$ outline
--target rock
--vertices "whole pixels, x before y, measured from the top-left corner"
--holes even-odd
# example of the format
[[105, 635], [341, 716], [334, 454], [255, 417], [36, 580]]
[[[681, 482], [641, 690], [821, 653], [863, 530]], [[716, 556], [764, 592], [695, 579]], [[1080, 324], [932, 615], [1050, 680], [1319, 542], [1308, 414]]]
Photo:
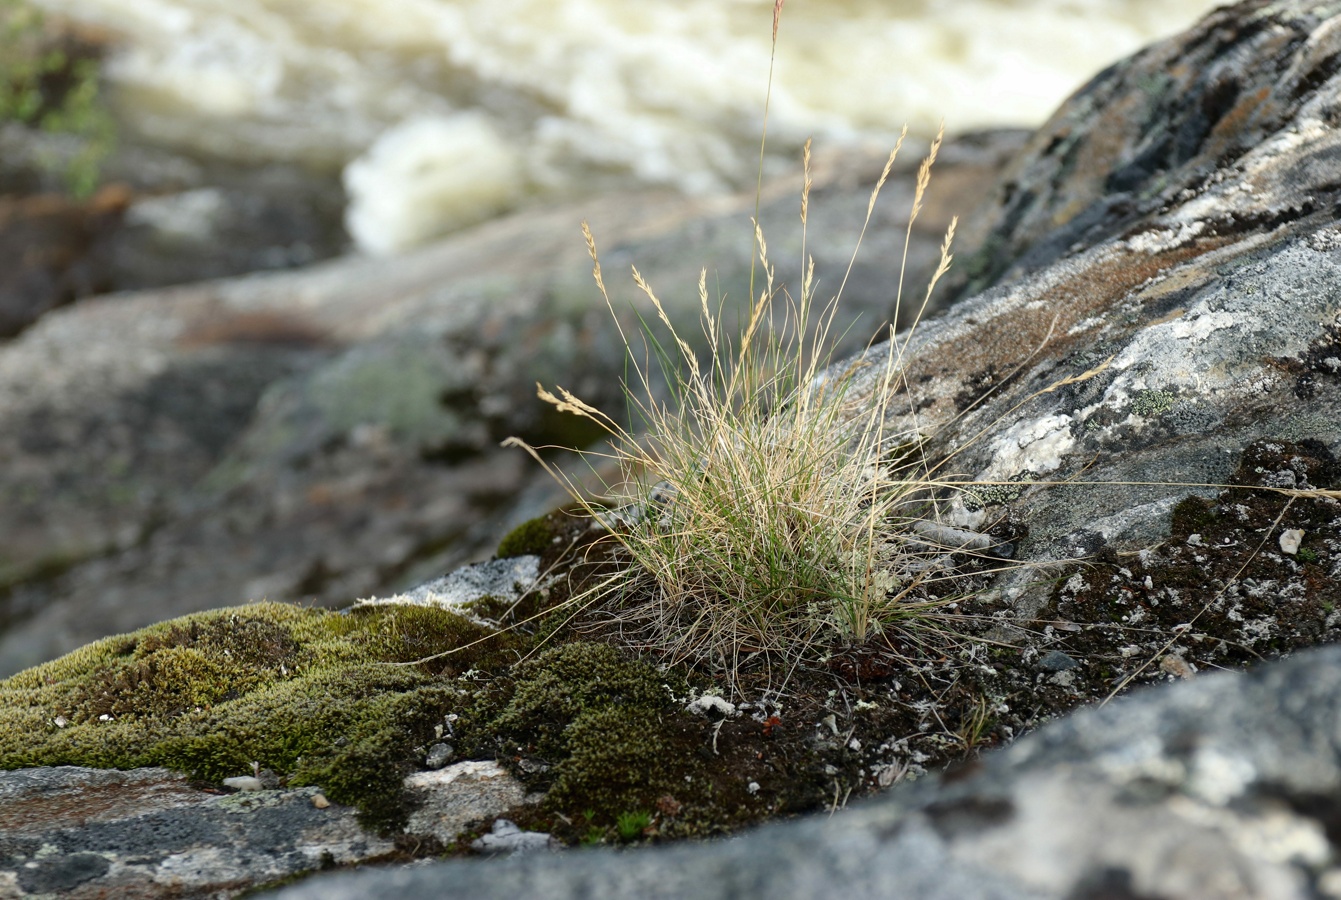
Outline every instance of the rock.
[[706, 694], [689, 703], [686, 707], [687, 711], [710, 719], [714, 721], [721, 720], [737, 714], [736, 706], [720, 696]]
[[66, 199], [48, 161], [69, 156], [75, 138], [9, 122], [0, 124], [0, 320], [0, 338], [14, 336], [54, 308], [94, 295], [202, 281], [256, 271], [295, 268], [338, 254], [349, 243], [338, 221], [345, 200], [336, 175], [318, 173], [290, 163], [255, 167], [177, 155], [122, 134], [120, 144], [101, 165], [101, 180], [107, 185], [86, 202]]
[[110, 235], [117, 229], [132, 199], [124, 184], [108, 187], [86, 202], [71, 201], [57, 194], [41, 194], [20, 199], [0, 195], [0, 340], [18, 334], [43, 315], [80, 297], [111, 290], [114, 284], [107, 273]]
[[[471, 823], [494, 818], [527, 801], [526, 789], [512, 776], [494, 761], [464, 761], [436, 771], [415, 773], [406, 778], [405, 785], [418, 805], [405, 826], [406, 834], [432, 836], [445, 845], [451, 845]], [[495, 830], [496, 841], [489, 845], [490, 852], [508, 852], [528, 846], [537, 839], [529, 834], [524, 839], [508, 840]]]
[[614, 853], [600, 850], [555, 857], [530, 857], [504, 865], [468, 862], [320, 876], [270, 895], [278, 900], [340, 900], [384, 893], [482, 898], [528, 896], [579, 898], [621, 896], [805, 898], [818, 896], [940, 898], [1186, 897], [1301, 898], [1314, 896], [1312, 884], [1337, 880], [1334, 812], [1341, 798], [1341, 649], [1330, 646], [1246, 675], [1223, 673], [1139, 694], [1049, 725], [953, 777], [894, 789], [880, 798], [835, 815], [772, 825], [731, 841]]
[[503, 819], [499, 819], [494, 822], [490, 833], [482, 836], [471, 843], [471, 847], [478, 852], [491, 855], [502, 854], [520, 854], [543, 850], [557, 849], [559, 845], [552, 836], [543, 833], [523, 831], [510, 821]]
[[532, 555], [523, 555], [464, 566], [441, 578], [435, 579], [403, 593], [363, 601], [364, 605], [405, 604], [432, 606], [456, 610], [466, 610], [471, 602], [491, 597], [505, 605], [516, 601], [540, 584], [539, 557]]
[[1077, 661], [1063, 652], [1056, 650], [1051, 650], [1044, 654], [1038, 661], [1038, 668], [1046, 672], [1060, 672], [1075, 668], [1079, 665]]
[[[916, 328], [901, 359], [914, 403], [891, 411], [889, 432], [932, 434], [924, 452], [977, 483], [954, 496], [944, 524], [981, 531], [1004, 518], [1028, 528], [1014, 556], [1035, 566], [1082, 558], [1107, 560], [1102, 576], [1140, 587], [1143, 613], [1174, 627], [1212, 600], [1260, 609], [1260, 627], [1295, 632], [1294, 615], [1323, 620], [1301, 605], [1258, 607], [1233, 573], [1265, 583], [1279, 596], [1330, 602], [1339, 559], [1330, 553], [1315, 564], [1330, 572], [1314, 589], [1308, 573], [1255, 552], [1288, 498], [1206, 487], [1230, 483], [1266, 489], [1335, 488], [1341, 385], [1331, 366], [1341, 329], [1341, 191], [1333, 177], [1341, 145], [1330, 111], [1341, 96], [1341, 80], [1330, 61], [1341, 36], [1341, 6], [1255, 2], [1219, 9], [1186, 34], [1159, 44], [1103, 72], [1064, 105], [1012, 163], [981, 218], [990, 259], [981, 283], [995, 285]], [[1067, 591], [1023, 568], [1004, 580], [1001, 593], [1018, 621], [1092, 618], [1105, 602], [1125, 603], [1116, 582]], [[1286, 530], [1335, 521], [1328, 496], [1296, 497], [1275, 527]], [[1197, 551], [1158, 543], [1204, 531], [1214, 521], [1225, 536]], [[863, 378], [874, 387], [884, 370], [883, 348], [875, 347]], [[1317, 545], [1341, 548], [1335, 526], [1325, 526]], [[1226, 528], [1239, 515], [1247, 525], [1231, 539]]]
[[395, 844], [361, 829], [351, 808], [328, 803], [320, 809], [315, 787], [225, 796], [193, 787], [185, 777], [155, 767], [118, 771], [71, 767], [0, 772], [0, 894], [8, 898], [55, 895], [65, 897], [130, 896], [151, 898], [233, 896], [243, 888], [333, 865], [370, 861], [392, 854]]
[[455, 752], [452, 745], [444, 743], [435, 743], [429, 747], [425, 760], [425, 767], [431, 770], [439, 770], [452, 760]]
[[[89, 300], [47, 316], [0, 350], [0, 560], [0, 676], [102, 637], [188, 612], [265, 598], [331, 604], [408, 589], [491, 553], [499, 533], [556, 505], [562, 494], [520, 451], [498, 449], [499, 440], [518, 434], [537, 444], [585, 445], [594, 436], [535, 399], [535, 381], [558, 382], [616, 410], [625, 355], [594, 286], [578, 224], [591, 220], [617, 305], [636, 295], [620, 272], [636, 260], [682, 324], [694, 321], [698, 270], [705, 264], [732, 298], [748, 280], [753, 197], [694, 201], [661, 193], [522, 211], [395, 260], [343, 259], [293, 271]], [[943, 172], [949, 191], [932, 194], [914, 236], [910, 268], [929, 270], [951, 211], [980, 194], [1019, 136], [1007, 134], [946, 145]], [[818, 170], [811, 205], [811, 252], [833, 271], [846, 264], [881, 160], [861, 160]], [[905, 214], [893, 203], [880, 207], [848, 286], [851, 349], [862, 345], [888, 313], [903, 230], [880, 227]], [[763, 217], [775, 254], [799, 257], [795, 178], [767, 190]], [[202, 184], [167, 172], [156, 191], [199, 190]], [[885, 191], [906, 193], [912, 174], [902, 169]]]
[[238, 791], [258, 791], [262, 790], [264, 786], [259, 778], [254, 776], [234, 776], [222, 780], [223, 786]]

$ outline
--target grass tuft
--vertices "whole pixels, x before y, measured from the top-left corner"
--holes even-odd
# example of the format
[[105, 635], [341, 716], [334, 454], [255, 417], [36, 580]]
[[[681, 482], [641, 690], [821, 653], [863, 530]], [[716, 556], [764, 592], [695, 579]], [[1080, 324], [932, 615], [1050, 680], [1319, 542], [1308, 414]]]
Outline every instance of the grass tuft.
[[[540, 399], [599, 426], [609, 436], [609, 450], [583, 452], [596, 472], [613, 458], [622, 476], [602, 483], [604, 501], [592, 500], [519, 438], [506, 443], [525, 448], [566, 486], [585, 512], [607, 526], [623, 551], [624, 567], [602, 585], [601, 605], [633, 643], [680, 661], [699, 661], [735, 673], [750, 657], [787, 668], [816, 644], [860, 644], [888, 631], [930, 627], [928, 616], [954, 596], [955, 575], [947, 554], [991, 550], [990, 539], [936, 525], [936, 497], [943, 487], [922, 453], [924, 441], [915, 428], [891, 428], [897, 400], [909, 401], [900, 360], [905, 346], [891, 336], [845, 368], [834, 367], [832, 329], [843, 288], [826, 304], [817, 304], [814, 262], [803, 250], [811, 180], [807, 142], [801, 203], [803, 269], [797, 294], [779, 284], [762, 228], [753, 221], [760, 285], [734, 338], [724, 328], [723, 301], [709, 302], [706, 269], [699, 275], [698, 292], [707, 353], [702, 361], [673, 324], [659, 298], [635, 267], [631, 278], [656, 315], [642, 321], [648, 356], [669, 385], [669, 400], [658, 400], [651, 361], [639, 362], [627, 337], [633, 373], [625, 392], [635, 426], [628, 428], [565, 389], [537, 386]], [[941, 138], [938, 134], [919, 170], [907, 234], [919, 212]], [[595, 239], [583, 223], [595, 282], [613, 315]], [[922, 304], [951, 264], [952, 222]], [[870, 197], [862, 235], [903, 142], [901, 137]]]

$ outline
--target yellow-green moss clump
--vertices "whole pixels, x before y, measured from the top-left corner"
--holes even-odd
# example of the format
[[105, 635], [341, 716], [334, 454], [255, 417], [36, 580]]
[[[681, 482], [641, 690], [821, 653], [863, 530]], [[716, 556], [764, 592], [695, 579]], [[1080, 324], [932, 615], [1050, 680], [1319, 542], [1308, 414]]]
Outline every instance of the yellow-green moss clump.
[[550, 548], [556, 532], [550, 518], [555, 514], [549, 514], [528, 520], [510, 531], [499, 543], [495, 555], [500, 559], [526, 555], [542, 555]]
[[700, 793], [691, 780], [701, 770], [702, 723], [689, 721], [682, 708], [689, 689], [682, 677], [632, 659], [605, 644], [578, 642], [550, 649], [518, 666], [508, 679], [500, 679], [465, 724], [475, 739], [473, 754], [544, 761], [550, 767], [537, 777], [524, 767], [518, 772], [538, 788], [547, 788], [545, 808], [605, 825], [612, 824], [622, 812], [650, 808], [663, 796], [674, 792], [682, 801]]
[[569, 839], [581, 838], [588, 827], [609, 830], [654, 808], [680, 809], [673, 823], [662, 821], [660, 834], [708, 834], [764, 814], [761, 802], [745, 794], [741, 773], [711, 769], [703, 757], [707, 722], [683, 711], [689, 688], [681, 675], [664, 672], [609, 645], [578, 641], [531, 654], [540, 636], [495, 631], [443, 609], [405, 605], [367, 606], [341, 613], [267, 603], [190, 615], [95, 643], [0, 682], [0, 769], [56, 764], [125, 769], [159, 764], [208, 782], [270, 768], [291, 786], [318, 785], [334, 800], [358, 806], [367, 825], [393, 831], [405, 821], [404, 776], [417, 767], [447, 713], [457, 713], [454, 742], [467, 756], [509, 762], [530, 787], [548, 792], [535, 826], [552, 829], [562, 822], [581, 823]]
[[[495, 672], [516, 661], [515, 640], [444, 610], [412, 606], [374, 606], [338, 613], [267, 603], [188, 616], [95, 643], [0, 682], [0, 769], [59, 764], [121, 769], [159, 764], [211, 782], [251, 772], [254, 764], [286, 776], [289, 785], [319, 785], [336, 801], [358, 805], [369, 825], [389, 829], [404, 816], [400, 785], [420, 746], [432, 739], [434, 725], [466, 702], [453, 676], [469, 668]], [[463, 649], [431, 663], [398, 666], [458, 647]]]

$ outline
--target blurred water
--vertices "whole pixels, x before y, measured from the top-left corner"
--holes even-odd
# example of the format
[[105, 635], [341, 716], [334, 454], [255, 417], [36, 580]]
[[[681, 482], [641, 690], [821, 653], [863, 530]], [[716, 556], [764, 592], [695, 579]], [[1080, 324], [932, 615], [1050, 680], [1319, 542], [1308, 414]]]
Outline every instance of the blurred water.
[[[366, 250], [395, 251], [538, 194], [581, 194], [637, 181], [704, 193], [753, 183], [769, 62], [773, 0], [39, 0], [44, 8], [111, 31], [120, 43], [107, 68], [123, 115], [144, 136], [181, 150], [252, 162], [285, 160], [345, 169], [351, 233]], [[794, 0], [784, 10], [772, 96], [770, 166], [791, 159], [806, 135], [828, 144], [889, 143], [903, 122], [925, 135], [943, 118], [951, 131], [1038, 123], [1090, 74], [1157, 37], [1183, 29], [1216, 3], [1207, 0]]]

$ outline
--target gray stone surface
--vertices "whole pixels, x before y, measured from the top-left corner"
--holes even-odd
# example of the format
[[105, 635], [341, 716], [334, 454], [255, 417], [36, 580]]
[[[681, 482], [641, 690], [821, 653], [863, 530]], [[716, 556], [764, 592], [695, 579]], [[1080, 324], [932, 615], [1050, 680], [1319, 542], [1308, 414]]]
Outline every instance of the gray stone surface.
[[539, 556], [523, 555], [463, 566], [440, 578], [434, 579], [407, 591], [385, 597], [369, 599], [363, 602], [370, 605], [394, 604], [431, 605], [459, 610], [469, 603], [488, 597], [504, 602], [518, 600], [540, 582]]
[[1336, 810], [1341, 809], [1341, 648], [1329, 647], [1247, 674], [1222, 673], [1138, 694], [1050, 725], [978, 765], [934, 782], [910, 785], [833, 816], [767, 826], [738, 838], [704, 844], [624, 852], [595, 851], [504, 862], [457, 862], [421, 867], [320, 876], [270, 895], [278, 900], [343, 900], [381, 894], [474, 898], [541, 896], [549, 898], [650, 897], [738, 898], [1012, 898], [1304, 898], [1334, 895], [1341, 878]]
[[140, 769], [125, 772], [69, 767], [0, 772], [0, 897], [230, 897], [246, 887], [329, 866], [371, 860], [394, 852], [393, 842], [364, 831], [350, 808], [334, 804], [318, 805], [316, 788], [222, 794], [193, 787], [183, 776], [160, 769]]
[[415, 773], [407, 777], [404, 783], [417, 805], [404, 828], [409, 835], [430, 836], [448, 846], [473, 822], [492, 819], [527, 801], [526, 790], [517, 779], [496, 762], [490, 761], [463, 761], [438, 770]]
[[[1039, 563], [1151, 547], [1169, 538], [1170, 511], [1178, 500], [1227, 482], [1245, 447], [1257, 440], [1319, 440], [1332, 454], [1341, 451], [1341, 379], [1329, 363], [1341, 324], [1341, 133], [1333, 122], [1341, 91], [1335, 53], [1341, 48], [1341, 3], [1247, 2], [1216, 11], [1187, 33], [1159, 44], [1107, 70], [1073, 96], [1012, 162], [983, 214], [983, 246], [995, 254], [991, 277], [971, 258], [963, 266], [993, 285], [914, 330], [898, 359], [910, 400], [890, 405], [890, 433], [930, 435], [928, 456], [950, 455], [942, 471], [989, 484], [987, 492], [1011, 488], [1005, 507], [962, 492], [947, 511], [946, 523], [978, 529], [1008, 511], [1030, 529], [1015, 558]], [[1022, 619], [1037, 614], [1050, 589], [1034, 570], [1018, 572], [1004, 587]], [[861, 379], [873, 391], [889, 362], [878, 345]]]

